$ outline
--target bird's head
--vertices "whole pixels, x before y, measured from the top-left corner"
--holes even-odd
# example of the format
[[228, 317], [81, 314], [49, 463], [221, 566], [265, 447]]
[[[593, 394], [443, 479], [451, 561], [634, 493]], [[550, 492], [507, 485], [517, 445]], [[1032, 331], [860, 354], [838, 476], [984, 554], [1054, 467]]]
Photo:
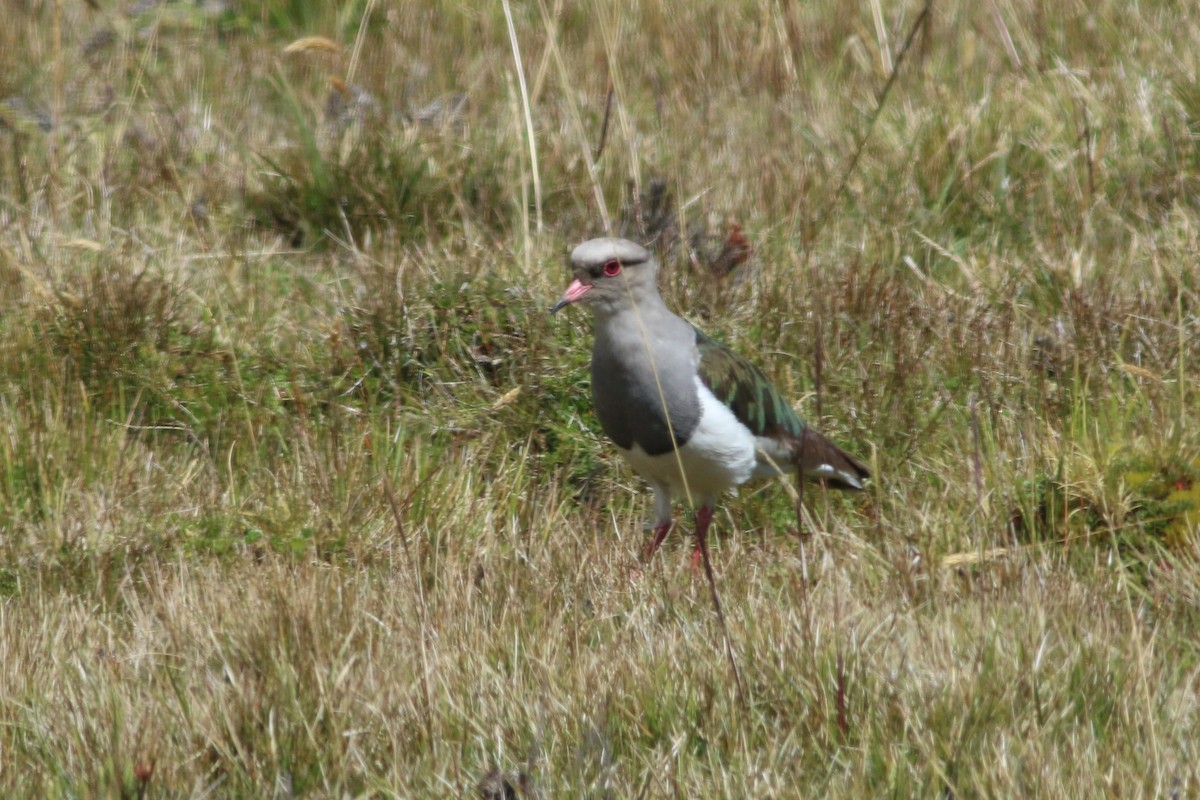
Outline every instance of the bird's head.
[[656, 295], [656, 265], [649, 251], [634, 242], [625, 239], [605, 237], [586, 241], [576, 247], [570, 256], [574, 279], [560, 299], [551, 309], [552, 314], [573, 303], [580, 302], [594, 312], [611, 313], [635, 306], [639, 301]]

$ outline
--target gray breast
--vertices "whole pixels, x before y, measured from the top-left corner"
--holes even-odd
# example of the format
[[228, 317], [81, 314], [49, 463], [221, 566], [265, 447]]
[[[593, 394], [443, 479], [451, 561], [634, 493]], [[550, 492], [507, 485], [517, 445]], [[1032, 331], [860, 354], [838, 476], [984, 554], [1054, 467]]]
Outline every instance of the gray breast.
[[606, 434], [622, 449], [630, 449], [635, 443], [650, 456], [664, 454], [687, 442], [697, 426], [701, 412], [694, 366], [694, 332], [689, 343], [682, 341], [655, 343], [653, 367], [646, 346], [634, 337], [617, 337], [617, 341], [598, 330], [591, 365], [593, 397], [598, 417]]

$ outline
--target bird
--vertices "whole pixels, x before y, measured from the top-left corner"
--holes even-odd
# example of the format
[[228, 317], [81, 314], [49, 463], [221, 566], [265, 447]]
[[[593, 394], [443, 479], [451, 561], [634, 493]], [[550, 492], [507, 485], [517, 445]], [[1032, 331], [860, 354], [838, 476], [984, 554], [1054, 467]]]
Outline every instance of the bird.
[[796, 515], [802, 531], [803, 482], [808, 479], [835, 489], [862, 490], [871, 470], [802, 420], [759, 368], [668, 309], [657, 288], [658, 263], [646, 248], [625, 238], [601, 237], [578, 244], [569, 256], [574, 278], [550, 311], [552, 315], [575, 303], [588, 309], [594, 320], [594, 339], [591, 357], [591, 388], [596, 413], [603, 429], [625, 460], [652, 485], [654, 500], [653, 537], [644, 548], [643, 557], [649, 561], [672, 529], [674, 498], [682, 496], [696, 507], [694, 563], [701, 560], [711, 579], [706, 542], [718, 495], [753, 480], [797, 474]]

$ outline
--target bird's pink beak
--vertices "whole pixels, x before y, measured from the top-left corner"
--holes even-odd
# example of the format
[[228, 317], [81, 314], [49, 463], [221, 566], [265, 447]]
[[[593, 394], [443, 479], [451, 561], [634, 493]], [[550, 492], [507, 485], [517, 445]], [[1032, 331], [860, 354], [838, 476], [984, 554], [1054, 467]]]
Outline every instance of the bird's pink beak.
[[568, 287], [558, 302], [551, 308], [550, 313], [554, 314], [564, 307], [577, 301], [587, 292], [594, 287], [592, 284], [584, 284], [576, 277]]

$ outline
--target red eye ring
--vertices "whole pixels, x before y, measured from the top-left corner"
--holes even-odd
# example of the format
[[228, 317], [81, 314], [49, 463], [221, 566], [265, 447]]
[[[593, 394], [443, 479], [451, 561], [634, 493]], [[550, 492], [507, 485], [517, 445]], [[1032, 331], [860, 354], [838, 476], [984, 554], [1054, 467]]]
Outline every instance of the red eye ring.
[[616, 260], [610, 260], [603, 265], [603, 274], [609, 277], [614, 277], [621, 273], [621, 264]]

